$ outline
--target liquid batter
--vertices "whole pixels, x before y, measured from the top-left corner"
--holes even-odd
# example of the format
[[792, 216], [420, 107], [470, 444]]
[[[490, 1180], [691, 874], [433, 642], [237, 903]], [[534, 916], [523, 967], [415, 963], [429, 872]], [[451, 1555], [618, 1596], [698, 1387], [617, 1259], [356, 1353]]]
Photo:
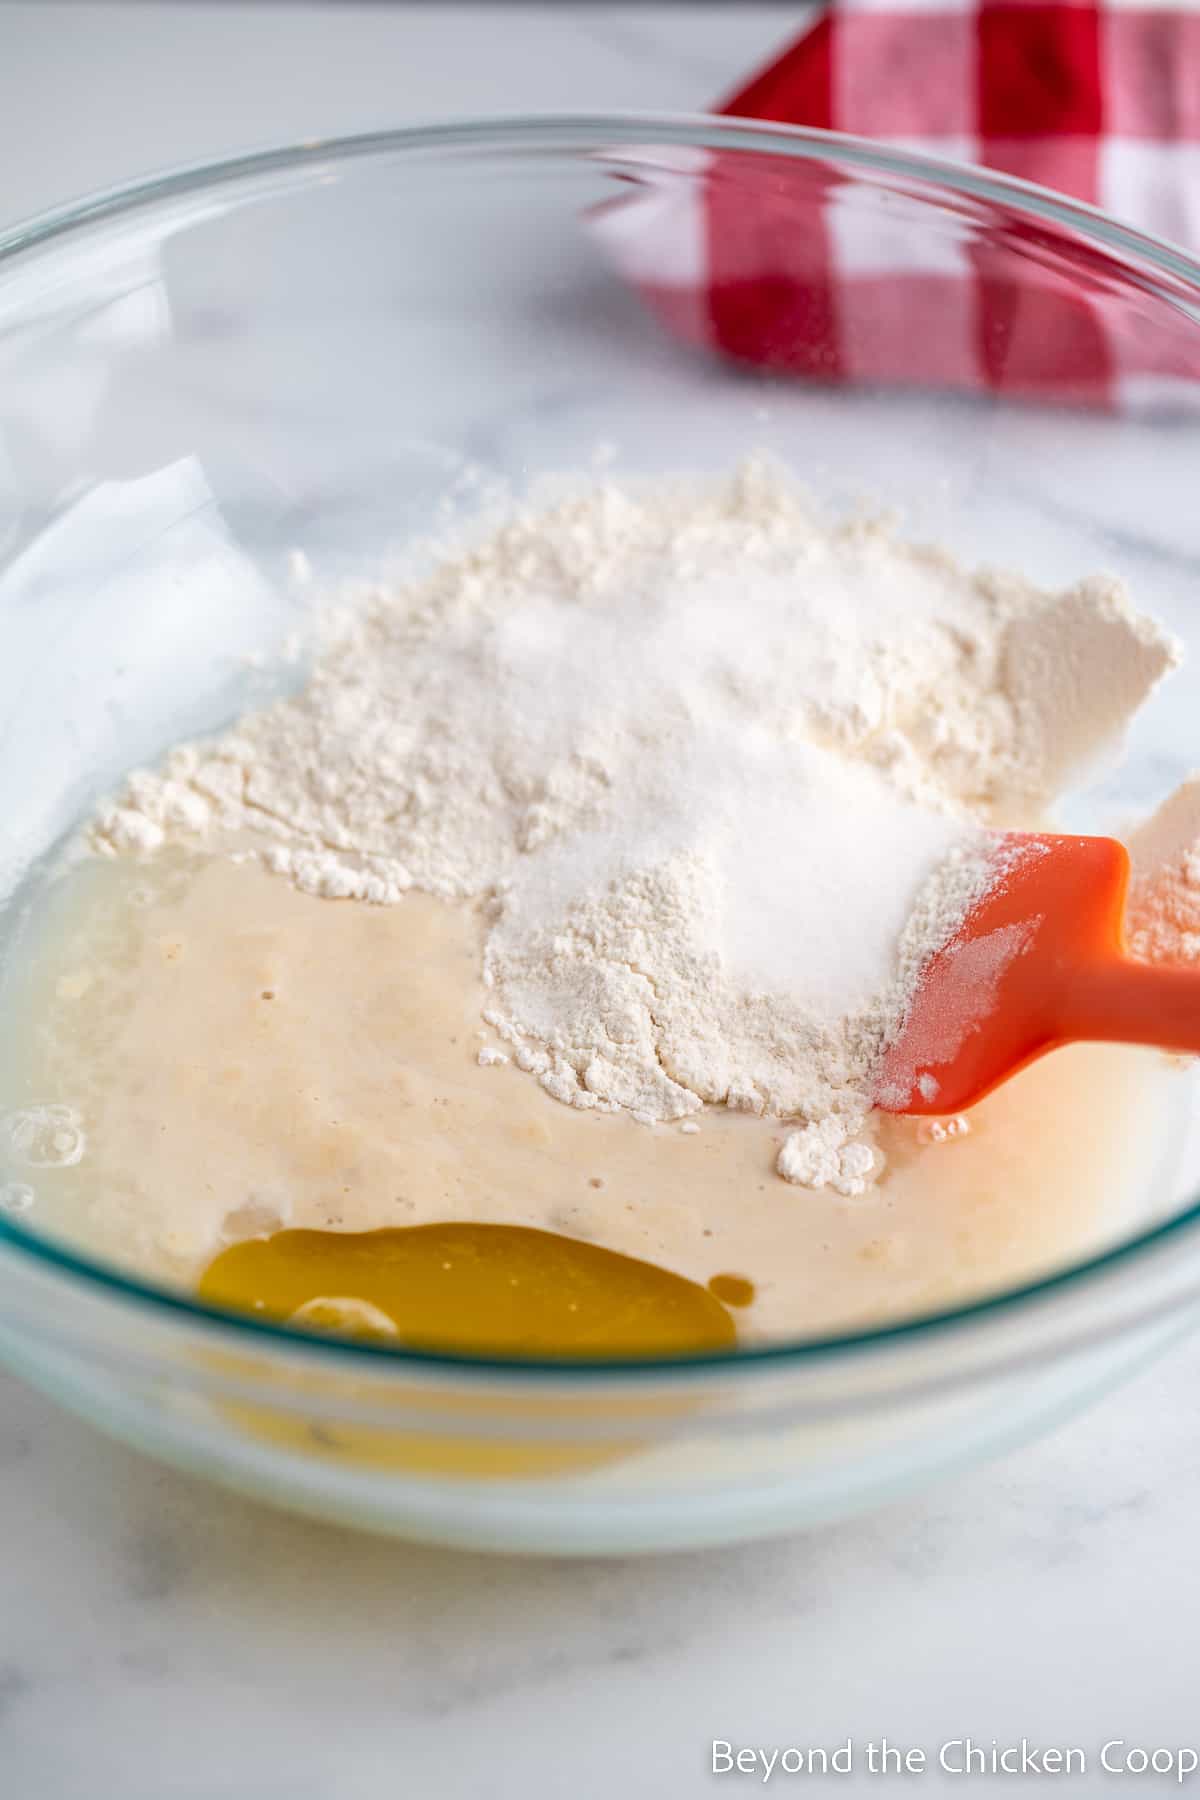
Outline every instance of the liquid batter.
[[954, 1304], [1037, 1275], [1095, 1249], [1143, 1218], [1161, 1172], [1146, 1147], [1168, 1142], [1174, 1088], [1159, 1053], [1088, 1045], [1046, 1057], [958, 1122], [884, 1121], [885, 1176], [858, 1199], [785, 1186], [773, 1169], [788, 1124], [718, 1109], [680, 1127], [562, 1107], [512, 1065], [481, 1024], [480, 917], [475, 909], [414, 892], [390, 908], [312, 898], [251, 864], [169, 850], [150, 862], [82, 860], [56, 885], [9, 997], [6, 1061], [0, 1065], [0, 1191], [32, 1224], [145, 1276], [193, 1285], [227, 1246], [290, 1229], [357, 1232], [454, 1222], [532, 1227], [657, 1265], [709, 1291], [729, 1307], [741, 1342], [829, 1331]]

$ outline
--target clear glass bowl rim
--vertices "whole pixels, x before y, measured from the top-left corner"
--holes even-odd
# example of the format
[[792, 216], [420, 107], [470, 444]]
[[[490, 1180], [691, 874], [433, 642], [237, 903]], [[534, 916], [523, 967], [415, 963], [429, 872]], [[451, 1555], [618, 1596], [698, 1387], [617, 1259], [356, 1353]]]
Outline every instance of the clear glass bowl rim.
[[[1022, 179], [888, 147], [850, 134], [719, 116], [615, 111], [596, 114], [499, 115], [304, 141], [208, 162], [185, 165], [81, 197], [0, 231], [0, 292], [27, 254], [73, 234], [168, 202], [268, 175], [405, 153], [506, 152], [639, 152], [654, 146], [767, 154], [803, 160], [837, 162], [868, 174], [900, 176], [1055, 225], [1143, 266], [1125, 271], [1140, 287], [1148, 273], [1170, 278], [1162, 299], [1186, 308], [1200, 332], [1200, 261], [1167, 243], [1116, 222], [1098, 209]], [[576, 1378], [662, 1375], [674, 1369], [734, 1371], [803, 1363], [925, 1338], [1006, 1315], [1132, 1266], [1169, 1240], [1186, 1238], [1200, 1228], [1200, 1192], [1187, 1206], [1150, 1228], [1046, 1277], [989, 1295], [963, 1306], [920, 1314], [865, 1330], [811, 1336], [708, 1354], [672, 1358], [574, 1359], [493, 1357], [437, 1352], [306, 1332], [189, 1298], [73, 1252], [0, 1214], [0, 1251], [13, 1251], [53, 1274], [77, 1278], [117, 1303], [135, 1301], [153, 1314], [302, 1350], [366, 1364], [416, 1365], [427, 1370]]]

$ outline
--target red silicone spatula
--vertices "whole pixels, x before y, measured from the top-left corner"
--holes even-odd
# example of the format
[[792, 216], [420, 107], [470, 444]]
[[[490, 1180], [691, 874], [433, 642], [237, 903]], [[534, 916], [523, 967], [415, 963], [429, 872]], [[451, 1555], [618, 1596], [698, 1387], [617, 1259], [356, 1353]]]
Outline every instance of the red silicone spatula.
[[884, 1111], [928, 1115], [962, 1111], [1043, 1052], [1072, 1041], [1122, 1042], [1157, 1046], [1170, 1051], [1200, 1053], [1200, 972], [1136, 962], [1125, 955], [1122, 920], [1130, 862], [1125, 847], [1111, 838], [1008, 833], [997, 842], [997, 880], [972, 909], [956, 936], [927, 963], [900, 1037], [883, 1061], [875, 1101]]

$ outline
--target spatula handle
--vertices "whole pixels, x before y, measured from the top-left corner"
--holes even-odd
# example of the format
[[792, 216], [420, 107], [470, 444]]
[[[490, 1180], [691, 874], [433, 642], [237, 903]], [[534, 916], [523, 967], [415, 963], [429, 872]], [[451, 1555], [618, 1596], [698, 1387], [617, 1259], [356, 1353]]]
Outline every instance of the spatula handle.
[[1071, 981], [1063, 996], [1062, 1035], [1064, 1039], [1149, 1045], [1176, 1052], [1200, 1054], [1200, 968], [1145, 964], [1126, 958], [1116, 958], [1080, 968], [1078, 979]]

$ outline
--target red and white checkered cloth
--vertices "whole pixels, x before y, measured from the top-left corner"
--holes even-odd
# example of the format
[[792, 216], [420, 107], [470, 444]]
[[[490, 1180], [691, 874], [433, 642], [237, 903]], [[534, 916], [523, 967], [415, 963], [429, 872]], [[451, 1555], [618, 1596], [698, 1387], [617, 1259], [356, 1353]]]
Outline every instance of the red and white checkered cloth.
[[[692, 167], [707, 174], [650, 187], [634, 205], [609, 209], [603, 227], [615, 253], [675, 334], [749, 362], [829, 381], [930, 384], [1101, 406], [1186, 401], [1200, 393], [1200, 332], [1162, 307], [1111, 291], [1103, 253], [1083, 245], [1071, 276], [1055, 265], [1053, 241], [1025, 228], [1022, 247], [963, 229], [913, 231], [912, 201], [899, 190], [886, 208], [865, 206], [831, 165], [779, 163], [777, 179], [737, 177], [737, 158], [699, 154]], [[841, 0], [718, 110], [726, 114], [846, 131], [904, 149], [1013, 174], [1090, 202], [1140, 230], [1200, 251], [1200, 13], [1164, 4], [1015, 0]]]

